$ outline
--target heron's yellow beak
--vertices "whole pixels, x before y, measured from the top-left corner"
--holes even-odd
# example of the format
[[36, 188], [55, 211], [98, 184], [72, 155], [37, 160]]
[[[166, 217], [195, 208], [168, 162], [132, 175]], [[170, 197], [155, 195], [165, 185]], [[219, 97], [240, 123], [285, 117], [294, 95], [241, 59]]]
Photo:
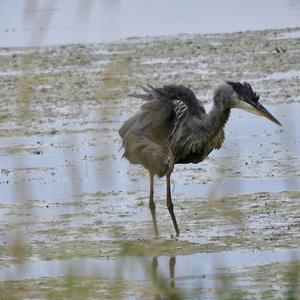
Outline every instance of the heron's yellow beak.
[[281, 126], [281, 123], [262, 105], [259, 102], [257, 106], [256, 104], [255, 110], [256, 109], [258, 114], [260, 115]]
[[258, 102], [251, 102], [239, 101], [238, 105], [236, 107], [247, 111], [264, 117], [268, 119], [274, 123], [281, 126], [281, 123], [265, 108], [262, 104], [257, 101]]

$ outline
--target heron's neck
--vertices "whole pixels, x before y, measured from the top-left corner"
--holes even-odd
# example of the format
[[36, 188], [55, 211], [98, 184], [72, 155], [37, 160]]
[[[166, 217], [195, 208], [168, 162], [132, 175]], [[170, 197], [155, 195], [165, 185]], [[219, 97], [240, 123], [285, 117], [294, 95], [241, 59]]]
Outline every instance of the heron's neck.
[[225, 125], [229, 118], [230, 114], [230, 108], [226, 108], [224, 105], [220, 105], [220, 103], [216, 101], [215, 100], [213, 106], [211, 110], [208, 114], [207, 116], [207, 120], [210, 124], [210, 128], [212, 128], [211, 133], [212, 131], [215, 133], [220, 130], [224, 128]]

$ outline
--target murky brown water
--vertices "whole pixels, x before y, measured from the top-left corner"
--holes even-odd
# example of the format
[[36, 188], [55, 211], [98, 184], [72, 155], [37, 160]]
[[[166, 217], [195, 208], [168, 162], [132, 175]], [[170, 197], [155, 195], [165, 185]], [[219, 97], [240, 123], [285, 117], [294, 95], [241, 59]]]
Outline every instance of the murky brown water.
[[[259, 279], [263, 268], [265, 278], [280, 268], [282, 277], [270, 278], [265, 282], [274, 286], [273, 296], [283, 285], [283, 278], [291, 262], [299, 261], [300, 190], [299, 129], [296, 122], [299, 114], [300, 39], [294, 36], [300, 29], [154, 39], [135, 39], [108, 45], [80, 45], [32, 49], [0, 49], [0, 125], [1, 129], [0, 216], [0, 279], [8, 281], [1, 286], [3, 293], [19, 284], [27, 288], [29, 297], [43, 298], [38, 284], [60, 287], [71, 264], [88, 270], [78, 275], [92, 277], [91, 282], [95, 291], [99, 274], [110, 283], [115, 281], [112, 271], [122, 273], [125, 297], [153, 298], [147, 288], [148, 278], [138, 280], [124, 271], [129, 264], [133, 270], [142, 270], [146, 274], [153, 257], [157, 255], [163, 278], [168, 276], [168, 262], [170, 255], [177, 258], [176, 284], [191, 298], [201, 291], [206, 298], [214, 298], [211, 288], [219, 286], [216, 267], [223, 265], [231, 279], [240, 278], [237, 284], [239, 290], [259, 298], [265, 290]], [[265, 120], [239, 111], [234, 111], [226, 128], [226, 141], [222, 150], [214, 152], [203, 164], [177, 166], [173, 176], [174, 186], [173, 198], [181, 233], [180, 237], [174, 238], [173, 228], [165, 204], [165, 181], [156, 179], [155, 193], [160, 237], [155, 240], [148, 204], [148, 179], [146, 171], [122, 159], [121, 143], [117, 131], [124, 120], [139, 108], [141, 101], [125, 96], [130, 92], [137, 91], [139, 85], [149, 83], [155, 86], [172, 82], [190, 85], [208, 106], [214, 86], [227, 79], [249, 81], [261, 94], [262, 100], [284, 126], [277, 127]], [[22, 241], [23, 256], [16, 255], [18, 246]], [[275, 47], [281, 47], [285, 52], [277, 53]], [[146, 257], [140, 260], [134, 257], [138, 254]], [[30, 294], [30, 290], [36, 291], [36, 296]], [[108, 291], [102, 286], [102, 294]], [[35, 278], [29, 284], [28, 278]]]

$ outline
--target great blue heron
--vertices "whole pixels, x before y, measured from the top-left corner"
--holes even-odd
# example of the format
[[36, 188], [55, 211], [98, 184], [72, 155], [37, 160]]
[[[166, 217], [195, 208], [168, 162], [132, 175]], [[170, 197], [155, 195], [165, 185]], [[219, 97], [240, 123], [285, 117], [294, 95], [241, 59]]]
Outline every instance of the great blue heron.
[[149, 171], [150, 177], [150, 194], [149, 203], [156, 235], [158, 234], [156, 222], [155, 205], [153, 198], [154, 193], [153, 186], [155, 174], [159, 177], [166, 176], [167, 192], [167, 206], [177, 235], [179, 234], [179, 230], [174, 212], [171, 198], [170, 177], [175, 164], [199, 163], [205, 159], [212, 150], [220, 148], [224, 140], [224, 127], [229, 117], [232, 108], [239, 108], [265, 117], [277, 124], [281, 125], [277, 119], [263, 107], [256, 92], [254, 92], [250, 84], [246, 82], [242, 83], [227, 81], [221, 85], [214, 91], [213, 106], [210, 112], [206, 113], [203, 104], [196, 97], [192, 90], [182, 85], [167, 85], [160, 88], [154, 88], [149, 85], [144, 90], [145, 94], [131, 94], [130, 96], [141, 98], [147, 101], [141, 107], [139, 111], [126, 121], [120, 129], [119, 133], [123, 141], [124, 155], [131, 163], [141, 165]]

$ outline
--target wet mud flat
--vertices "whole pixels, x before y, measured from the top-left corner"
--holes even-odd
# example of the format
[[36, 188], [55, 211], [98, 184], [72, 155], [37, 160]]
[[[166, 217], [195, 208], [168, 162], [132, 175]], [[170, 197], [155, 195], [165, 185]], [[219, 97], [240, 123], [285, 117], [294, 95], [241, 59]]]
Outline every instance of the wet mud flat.
[[[289, 289], [291, 270], [299, 265], [300, 225], [300, 135], [298, 123], [300, 111], [300, 28], [208, 35], [184, 35], [173, 37], [135, 38], [112, 44], [71, 45], [41, 48], [0, 48], [0, 125], [1, 129], [0, 216], [0, 298], [7, 299], [10, 294], [17, 299], [24, 297], [40, 299], [81, 296], [92, 299], [107, 298], [150, 299], [160, 293], [174, 292], [186, 298], [212, 299], [221, 298], [222, 287], [229, 290], [241, 299], [274, 299], [284, 297]], [[250, 82], [261, 95], [262, 101], [284, 126], [277, 127], [265, 120], [239, 111], [234, 111], [226, 128], [226, 139], [222, 149], [213, 153], [202, 164], [177, 166], [173, 175], [173, 201], [182, 235], [176, 238], [165, 203], [165, 179], [156, 180], [155, 191], [159, 237], [155, 239], [148, 204], [148, 173], [140, 167], [131, 165], [123, 159], [118, 131], [123, 121], [138, 109], [142, 102], [126, 95], [139, 89], [139, 85], [151, 84], [155, 86], [172, 83], [189, 85], [209, 109], [213, 88], [224, 80], [245, 80]], [[169, 281], [170, 259], [176, 257], [174, 280]], [[154, 268], [157, 257], [157, 277], [162, 279], [163, 287], [150, 275]]]

